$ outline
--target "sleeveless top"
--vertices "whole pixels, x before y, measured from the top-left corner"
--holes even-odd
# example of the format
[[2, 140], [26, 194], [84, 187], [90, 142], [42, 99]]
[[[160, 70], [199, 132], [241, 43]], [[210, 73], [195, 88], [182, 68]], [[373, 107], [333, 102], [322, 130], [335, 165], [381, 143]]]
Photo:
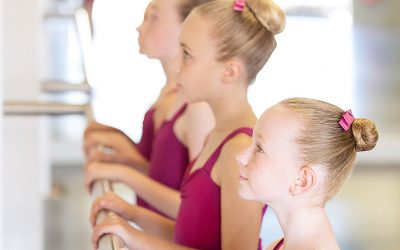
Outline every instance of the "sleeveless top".
[[182, 182], [181, 193], [181, 203], [176, 222], [174, 239], [176, 243], [189, 247], [200, 249], [214, 250], [221, 249], [221, 200], [220, 187], [211, 179], [211, 172], [215, 164], [218, 159], [223, 147], [227, 142], [238, 134], [242, 133], [252, 136], [252, 129], [248, 128], [238, 128], [227, 136], [216, 149], [202, 167], [190, 173], [190, 170], [193, 166], [195, 161], [192, 161]]
[[[155, 128], [154, 119], [154, 115], [156, 108], [155, 106], [152, 106], [145, 114], [144, 116], [142, 130], [142, 135], [140, 141], [136, 145], [137, 150], [139, 151], [146, 160], [150, 161], [154, 137], [156, 132], [154, 126]], [[167, 97], [175, 93], [176, 93], [176, 89], [173, 89], [165, 93], [166, 97]]]
[[274, 250], [279, 250], [283, 244], [284, 243], [284, 239], [282, 238], [273, 249]]
[[151, 157], [152, 147], [154, 136], [154, 116], [155, 108], [153, 107], [146, 112], [143, 120], [142, 135], [140, 141], [136, 145], [137, 150], [138, 150], [145, 159], [149, 161]]
[[[152, 148], [149, 169], [149, 177], [173, 189], [179, 190], [180, 188], [183, 176], [189, 163], [189, 152], [187, 147], [181, 143], [175, 134], [173, 128], [175, 123], [178, 119], [186, 110], [187, 104], [185, 104], [171, 119], [163, 122], [155, 135]], [[138, 198], [137, 204], [141, 206], [149, 209], [165, 216], [165, 215], [147, 203], [142, 198]]]

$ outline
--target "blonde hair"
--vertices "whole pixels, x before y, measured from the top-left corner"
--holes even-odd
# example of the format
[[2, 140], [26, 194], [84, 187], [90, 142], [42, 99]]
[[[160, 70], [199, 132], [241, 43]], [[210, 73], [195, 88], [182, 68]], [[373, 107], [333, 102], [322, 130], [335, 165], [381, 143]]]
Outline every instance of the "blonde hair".
[[351, 173], [355, 164], [356, 152], [367, 151], [374, 148], [378, 139], [378, 132], [374, 122], [363, 118], [356, 118], [348, 131], [344, 131], [339, 122], [345, 112], [336, 106], [322, 101], [304, 98], [291, 98], [278, 103], [300, 117], [304, 124], [299, 133], [297, 140], [297, 147], [300, 153], [300, 160], [304, 165], [311, 164], [321, 165], [327, 168], [326, 200], [329, 200], [340, 188]]
[[206, 3], [211, 1], [213, 0], [179, 0], [178, 8], [178, 12], [181, 20], [183, 22], [193, 9], [198, 6]]
[[217, 44], [218, 54], [216, 60], [223, 61], [236, 57], [241, 59], [245, 63], [248, 80], [254, 80], [257, 74], [265, 64], [276, 47], [276, 43], [274, 35], [279, 33], [284, 29], [285, 23], [285, 13], [272, 0], [247, 0], [244, 10], [240, 12], [233, 9], [234, 0], [216, 0], [198, 7], [194, 11], [194, 13], [202, 15], [213, 22], [211, 35], [215, 40]]

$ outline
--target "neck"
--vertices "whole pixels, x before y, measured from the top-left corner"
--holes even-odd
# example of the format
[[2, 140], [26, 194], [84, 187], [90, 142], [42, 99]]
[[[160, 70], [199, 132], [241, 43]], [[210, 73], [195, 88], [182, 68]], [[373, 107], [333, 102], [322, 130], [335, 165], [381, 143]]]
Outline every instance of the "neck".
[[213, 112], [215, 119], [215, 126], [214, 131], [231, 131], [239, 127], [249, 127], [253, 128], [256, 122], [256, 118], [250, 105], [247, 99], [247, 87], [242, 86], [230, 91], [221, 91], [222, 95], [217, 95], [213, 100], [209, 100], [208, 102]]
[[289, 210], [280, 209], [274, 210], [278, 218], [280, 224], [283, 230], [285, 241], [284, 240], [285, 249], [315, 249], [316, 246], [324, 246], [324, 249], [340, 249], [331, 246], [337, 246], [336, 239], [331, 225], [325, 210], [323, 206], [308, 207], [296, 206], [294, 210], [291, 205]]
[[166, 85], [164, 86], [167, 86], [176, 87], [174, 86], [176, 82], [175, 83], [176, 73], [175, 75], [174, 71], [171, 66], [172, 65], [171, 62], [165, 61], [161, 61], [161, 64], [166, 77]]

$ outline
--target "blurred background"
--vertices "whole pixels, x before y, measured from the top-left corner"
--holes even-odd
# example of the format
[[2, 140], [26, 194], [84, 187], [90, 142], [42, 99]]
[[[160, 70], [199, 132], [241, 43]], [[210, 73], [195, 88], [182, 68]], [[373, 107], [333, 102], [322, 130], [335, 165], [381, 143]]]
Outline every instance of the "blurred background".
[[[145, 7], [149, 1], [125, 0], [95, 0], [92, 14], [94, 37], [90, 36], [84, 14], [75, 15], [78, 8], [82, 6], [82, 0], [0, 0], [0, 108], [3, 114], [0, 119], [0, 171], [0, 249], [14, 250], [25, 249], [39, 250], [90, 249], [91, 232], [88, 217], [91, 199], [83, 188], [83, 174], [82, 133], [87, 122], [82, 110], [88, 102], [93, 104], [95, 117], [98, 121], [120, 128], [136, 141], [140, 138], [142, 119], [144, 113], [155, 98], [164, 82], [162, 71], [157, 62], [139, 54], [136, 27], [141, 23]], [[322, 99], [333, 103], [346, 110], [351, 108], [356, 117], [365, 117], [376, 121], [380, 134], [378, 145], [373, 151], [359, 154], [358, 163], [353, 174], [339, 194], [326, 206], [342, 249], [368, 249], [391, 250], [400, 249], [400, 18], [400, 0], [275, 0], [287, 12], [287, 25], [285, 31], [277, 36], [278, 46], [271, 58], [249, 90], [249, 98], [258, 116], [268, 107], [287, 97], [300, 96]], [[274, 214], [268, 210], [261, 234], [266, 244], [281, 236]], [[32, 115], [40, 105], [54, 102], [69, 104], [61, 107], [65, 115]], [[71, 91], [61, 91], [63, 84], [74, 84]]]

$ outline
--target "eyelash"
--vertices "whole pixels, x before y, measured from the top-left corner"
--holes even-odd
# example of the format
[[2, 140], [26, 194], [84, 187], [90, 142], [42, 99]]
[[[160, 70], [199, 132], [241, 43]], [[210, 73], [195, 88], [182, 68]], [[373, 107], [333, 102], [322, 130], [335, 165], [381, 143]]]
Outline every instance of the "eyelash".
[[183, 59], [189, 59], [190, 58], [190, 54], [185, 50], [183, 50]]
[[256, 151], [259, 153], [263, 153], [264, 152], [262, 148], [259, 144], [256, 144]]

